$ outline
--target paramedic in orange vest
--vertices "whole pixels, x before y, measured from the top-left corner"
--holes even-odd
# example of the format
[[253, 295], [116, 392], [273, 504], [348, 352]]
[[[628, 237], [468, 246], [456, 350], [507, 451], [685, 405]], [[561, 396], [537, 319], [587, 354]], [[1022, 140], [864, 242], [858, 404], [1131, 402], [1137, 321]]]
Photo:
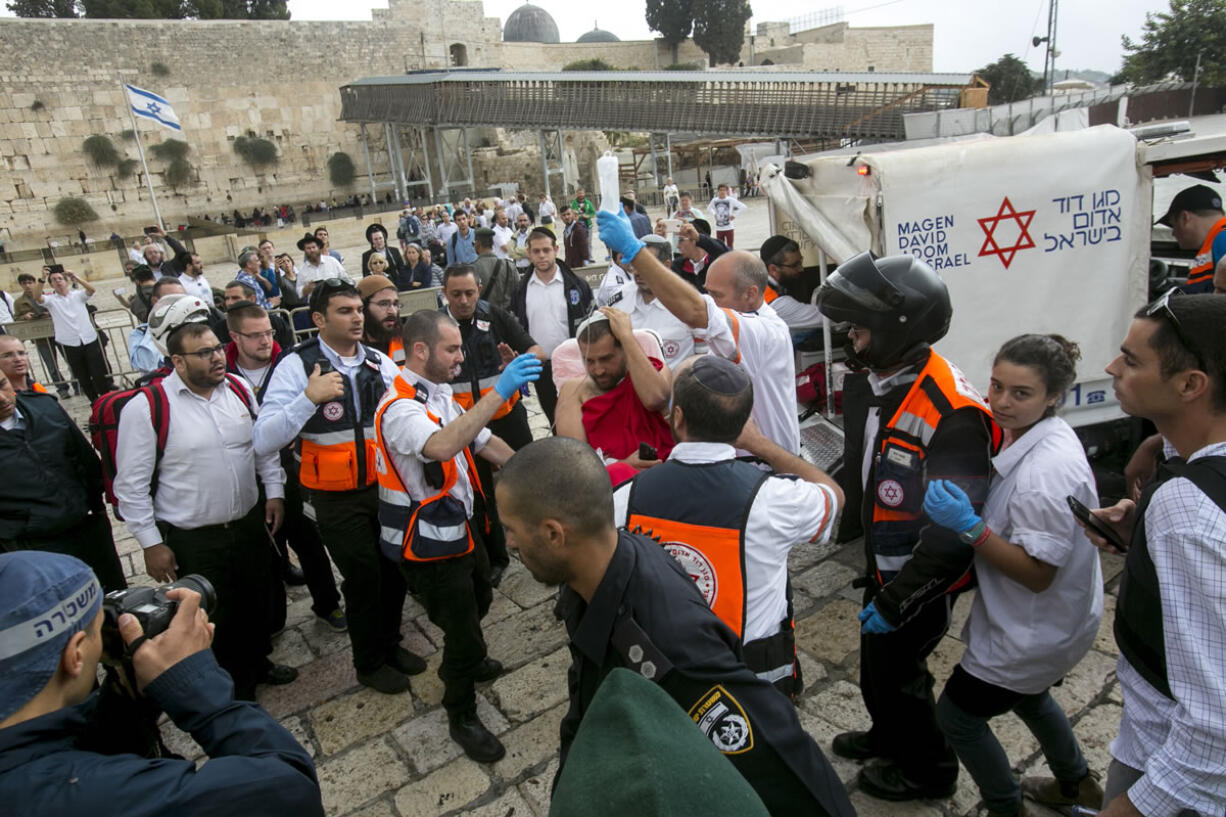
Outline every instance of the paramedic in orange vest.
[[[802, 682], [795, 653], [787, 557], [793, 546], [805, 542], [824, 543], [831, 538], [844, 493], [829, 475], [767, 439], [750, 420], [754, 397], [753, 383], [741, 367], [717, 356], [692, 357], [679, 366], [674, 378], [668, 418], [676, 444], [665, 463], [644, 471], [614, 493], [614, 520], [619, 526], [657, 538], [695, 581], [709, 606], [742, 641], [745, 663], [754, 673], [792, 697], [801, 690]], [[773, 473], [735, 458], [736, 446], [760, 458], [773, 469]]]
[[[505, 365], [518, 354], [531, 354], [543, 361], [545, 357], [543, 350], [510, 312], [483, 299], [474, 266], [457, 264], [449, 266], [444, 275], [443, 292], [446, 304], [440, 309], [457, 323], [463, 340], [464, 359], [459, 373], [450, 384], [454, 399], [466, 410], [470, 410], [476, 401], [491, 392]], [[487, 426], [491, 432], [517, 451], [532, 442], [532, 432], [520, 393], [516, 392], [497, 409]], [[484, 539], [491, 567], [491, 584], [497, 588], [510, 561], [492, 490], [486, 492], [485, 507], [491, 531]], [[483, 485], [492, 486], [492, 474], [488, 463], [482, 458], [477, 463], [477, 470]]]
[[364, 326], [363, 343], [387, 355], [399, 367], [404, 365], [405, 357], [401, 336], [400, 305], [398, 292], [394, 283], [383, 275], [368, 275], [356, 284], [363, 302]]
[[323, 544], [340, 572], [357, 681], [387, 695], [409, 690], [409, 676], [426, 670], [425, 660], [400, 646], [400, 624], [405, 592], [404, 581], [395, 564], [380, 555], [377, 487], [375, 483], [374, 414], [380, 400], [395, 379], [399, 369], [388, 356], [361, 343], [364, 326], [363, 304], [358, 290], [347, 279], [329, 278], [316, 282], [309, 299], [310, 316], [320, 334], [298, 345], [274, 368], [253, 432], [257, 453], [274, 453], [293, 442], [305, 512], [315, 520]]
[[1226, 254], [1226, 216], [1223, 212], [1222, 195], [1206, 185], [1196, 185], [1185, 189], [1174, 196], [1166, 213], [1155, 223], [1169, 226], [1180, 249], [1197, 252], [1190, 268], [1186, 284], [1181, 287], [1185, 294], [1214, 293], [1213, 278], [1218, 264]]
[[481, 722], [476, 711], [475, 684], [497, 678], [503, 665], [488, 656], [480, 623], [493, 601], [485, 549], [478, 542], [485, 528], [473, 515], [475, 501], [493, 489], [475, 478], [474, 454], [499, 467], [515, 452], [485, 426], [510, 397], [539, 376], [542, 364], [534, 354], [522, 354], [507, 364], [491, 389], [467, 412], [454, 400], [450, 384], [464, 361], [464, 343], [458, 327], [449, 316], [434, 310], [422, 310], [408, 317], [402, 330], [407, 361], [376, 412], [380, 545], [384, 558], [397, 562], [409, 589], [444, 636], [442, 661], [438, 671], [444, 683], [443, 704], [448, 715], [450, 736], [476, 761], [490, 764], [505, 756], [505, 748]]
[[863, 531], [867, 564], [860, 655], [860, 686], [872, 723], [870, 731], [842, 733], [833, 740], [834, 753], [853, 759], [882, 758], [882, 762], [861, 769], [859, 787], [872, 796], [892, 801], [948, 797], [954, 793], [959, 762], [935, 720], [934, 682], [925, 661], [947, 630], [955, 594], [969, 583], [975, 542], [929, 522], [922, 509], [927, 482], [942, 478], [954, 481], [970, 496], [977, 513], [986, 498], [996, 431], [987, 405], [958, 369], [929, 347], [947, 333], [952, 313], [948, 291], [936, 272], [912, 255], [879, 258], [865, 252], [841, 264], [819, 291], [817, 303], [829, 321], [849, 324], [848, 361], [866, 370], [846, 376], [844, 388], [845, 442], [843, 483], [848, 509], [838, 538], [844, 542]]
[[824, 319], [816, 305], [801, 302], [785, 291], [787, 286], [799, 283], [804, 271], [803, 257], [797, 242], [783, 235], [773, 235], [760, 245], [759, 256], [766, 267], [768, 275], [767, 287], [763, 300], [773, 308], [796, 338], [822, 327]]

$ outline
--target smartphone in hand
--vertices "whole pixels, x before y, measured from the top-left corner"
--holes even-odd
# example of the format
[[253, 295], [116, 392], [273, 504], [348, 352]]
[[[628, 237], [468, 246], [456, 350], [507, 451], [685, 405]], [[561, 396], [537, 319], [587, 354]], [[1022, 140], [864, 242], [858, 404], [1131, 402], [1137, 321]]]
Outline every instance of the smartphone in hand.
[[656, 449], [648, 443], [640, 442], [638, 452], [639, 459], [645, 461], [653, 461], [658, 459], [658, 453]]
[[1093, 514], [1091, 510], [1073, 496], [1069, 495], [1066, 500], [1074, 516], [1091, 530], [1103, 538], [1122, 554], [1127, 551], [1128, 547], [1120, 538], [1116, 532]]

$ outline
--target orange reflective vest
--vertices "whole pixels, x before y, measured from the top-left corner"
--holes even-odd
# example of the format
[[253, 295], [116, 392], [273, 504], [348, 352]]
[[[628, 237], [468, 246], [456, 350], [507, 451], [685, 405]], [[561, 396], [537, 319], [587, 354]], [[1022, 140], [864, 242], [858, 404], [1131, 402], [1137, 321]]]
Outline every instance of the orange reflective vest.
[[[464, 339], [464, 360], [460, 373], [451, 384], [454, 400], [467, 411], [479, 400], [493, 389], [501, 373], [502, 359], [497, 347], [501, 340], [492, 333], [492, 312], [487, 301], [479, 300], [472, 320], [471, 330]], [[510, 413], [520, 398], [520, 393], [516, 392], [498, 408], [492, 419], [501, 419]]]
[[[388, 408], [399, 400], [415, 400], [426, 406], [428, 394], [424, 385], [413, 386], [399, 376], [376, 411], [374, 424], [376, 436], [376, 471], [379, 498], [378, 509], [381, 548], [385, 554], [397, 554], [407, 561], [420, 562], [435, 561], [467, 555], [474, 547], [467, 512], [462, 502], [449, 494], [459, 480], [458, 458], [463, 455], [474, 493], [484, 496], [470, 450], [466, 447], [461, 454], [445, 462], [426, 464], [427, 481], [430, 481], [431, 466], [439, 466], [434, 475], [439, 483], [437, 493], [421, 499], [410, 496], [397, 470], [383, 437], [383, 418]], [[427, 409], [426, 416], [442, 428], [443, 424], [439, 417]]]
[[[962, 372], [933, 351], [896, 411], [878, 432], [879, 446], [874, 456], [872, 521], [869, 538], [877, 568], [878, 581], [885, 583], [884, 573], [897, 573], [910, 560], [922, 526], [927, 522], [922, 508], [925, 489], [925, 461], [928, 449], [942, 418], [962, 409], [970, 408], [982, 411], [991, 423], [990, 409]], [[993, 452], [1000, 447], [1000, 429], [992, 422]], [[969, 573], [950, 590], [960, 588], [970, 580]]]
[[784, 294], [779, 284], [768, 278], [767, 287], [764, 293], [764, 302], [770, 304], [781, 295]]
[[1226, 226], [1226, 217], [1218, 220], [1209, 231], [1189, 271], [1185, 291], [1190, 293], [1209, 292], [1213, 291], [1212, 283], [1215, 269], [1213, 254], [1214, 241]]
[[[348, 491], [366, 487], [375, 483], [374, 452], [374, 412], [387, 388], [383, 378], [379, 355], [365, 346], [360, 346], [366, 357], [357, 374], [357, 406], [356, 410], [353, 379], [345, 376], [343, 397], [318, 406], [299, 434], [294, 453], [300, 462], [299, 479], [304, 488], [323, 491]], [[317, 362], [326, 360], [317, 337], [304, 342], [295, 350], [309, 376]]]
[[402, 338], [398, 334], [390, 340], [387, 355], [395, 362], [398, 367], [403, 367], [406, 359]]
[[745, 530], [751, 506], [768, 474], [747, 463], [731, 459], [705, 464], [692, 464], [670, 460], [639, 474], [633, 481], [628, 500], [627, 529], [659, 540], [693, 580], [710, 608], [739, 638], [743, 638], [746, 612], [745, 553]]
[[30, 380], [30, 390], [37, 393], [48, 393], [46, 388], [36, 381]]

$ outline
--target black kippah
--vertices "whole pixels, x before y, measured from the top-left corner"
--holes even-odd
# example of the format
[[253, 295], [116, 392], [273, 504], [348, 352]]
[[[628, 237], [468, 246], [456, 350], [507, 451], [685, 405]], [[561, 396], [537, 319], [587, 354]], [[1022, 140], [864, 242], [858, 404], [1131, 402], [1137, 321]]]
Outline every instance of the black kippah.
[[700, 358], [693, 363], [691, 369], [697, 382], [709, 391], [719, 395], [730, 396], [739, 394], [752, 384], [749, 377], [741, 367], [722, 358], [710, 356]]
[[760, 257], [763, 262], [769, 265], [771, 261], [780, 251], [783, 247], [792, 242], [792, 239], [782, 235], [774, 235], [769, 238], [761, 245], [760, 252]]

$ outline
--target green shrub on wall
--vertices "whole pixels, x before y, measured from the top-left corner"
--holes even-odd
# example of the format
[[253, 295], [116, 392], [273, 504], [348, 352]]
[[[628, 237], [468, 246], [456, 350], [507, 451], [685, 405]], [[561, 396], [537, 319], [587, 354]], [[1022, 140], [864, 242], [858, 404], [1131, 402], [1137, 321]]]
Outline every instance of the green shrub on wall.
[[89, 203], [83, 199], [74, 197], [65, 197], [56, 204], [53, 211], [56, 220], [62, 225], [75, 226], [100, 219], [98, 215]]
[[99, 167], [115, 167], [124, 159], [108, 136], [95, 134], [88, 137], [82, 142], [82, 150], [89, 158], [92, 163]]
[[278, 157], [275, 144], [265, 138], [243, 136], [236, 139], [234, 143], [234, 150], [246, 163], [257, 168], [278, 163]]
[[329, 177], [333, 186], [338, 187], [347, 187], [352, 184], [356, 176], [356, 168], [351, 158], [347, 153], [338, 151], [330, 156], [328, 160]]

